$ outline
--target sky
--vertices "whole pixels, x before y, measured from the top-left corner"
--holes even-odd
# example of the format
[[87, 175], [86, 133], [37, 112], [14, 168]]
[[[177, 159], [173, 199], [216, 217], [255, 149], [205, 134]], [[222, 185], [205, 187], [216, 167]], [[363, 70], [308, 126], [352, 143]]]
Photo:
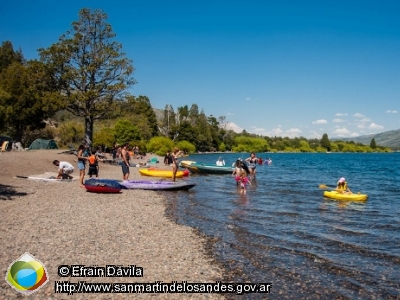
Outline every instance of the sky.
[[71, 28], [71, 22], [78, 20], [79, 10], [83, 8], [100, 9], [105, 12], [123, 52], [132, 60], [135, 71], [133, 75], [137, 82], [128, 91], [135, 96], [147, 96], [152, 106], [161, 109], [170, 104], [174, 109], [195, 104], [208, 116], [225, 117], [226, 126], [238, 132], [245, 131], [265, 136], [320, 138], [326, 132], [329, 138], [352, 137], [400, 129], [400, 1], [381, 0], [377, 1], [309, 1], [269, 1], [235, 1], [193, 1], [181, 0], [160, 1], [82, 0], [76, 1], [16, 0], [0, 2], [0, 42], [11, 41], [15, 50], [21, 49], [26, 59], [39, 59], [37, 49], [50, 47], [63, 34]]

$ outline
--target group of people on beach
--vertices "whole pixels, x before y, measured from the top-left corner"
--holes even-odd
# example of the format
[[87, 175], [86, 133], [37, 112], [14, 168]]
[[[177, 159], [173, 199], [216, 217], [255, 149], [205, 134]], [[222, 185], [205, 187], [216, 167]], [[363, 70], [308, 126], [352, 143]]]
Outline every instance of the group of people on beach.
[[[77, 165], [79, 172], [79, 185], [84, 188], [84, 184], [85, 168], [87, 162], [88, 164], [88, 174], [92, 179], [92, 176], [99, 177], [99, 166], [98, 162], [106, 158], [100, 147], [96, 150], [89, 151], [89, 148], [82, 144], [78, 147], [77, 156]], [[57, 179], [70, 179], [74, 178], [71, 175], [75, 169], [73, 165], [66, 161], [53, 160], [53, 164], [58, 167]]]
[[[249, 157], [242, 161], [242, 159], [237, 159], [235, 163], [235, 167], [232, 174], [234, 176], [238, 186], [240, 186], [240, 194], [246, 194], [247, 190], [247, 185], [251, 185], [252, 180], [254, 180], [256, 175], [256, 165], [262, 163], [262, 158], [257, 158], [255, 152], [252, 152]], [[89, 166], [88, 173], [89, 177], [95, 176], [97, 179], [99, 175], [99, 166], [98, 162], [106, 158], [104, 153], [102, 153], [101, 148], [94, 150], [93, 149], [89, 155], [88, 147], [80, 144], [77, 154], [77, 164], [79, 171], [79, 186], [84, 187], [85, 166], [87, 161]], [[172, 165], [172, 181], [176, 182], [176, 175], [179, 167], [178, 158], [184, 153], [177, 148], [175, 148], [170, 152], [168, 151], [164, 158], [164, 165]], [[58, 167], [57, 179], [72, 179], [71, 175], [74, 171], [73, 165], [65, 161], [54, 160], [53, 164]], [[131, 156], [128, 150], [128, 144], [124, 144], [121, 148], [120, 157], [123, 159], [121, 164], [122, 168], [123, 180], [128, 180], [130, 173], [130, 158]], [[352, 194], [352, 192], [348, 186], [344, 177], [341, 177], [337, 183], [336, 191], [345, 194]], [[216, 163], [217, 166], [224, 166], [225, 162], [220, 156]], [[134, 155], [137, 155], [139, 149], [134, 147]]]
[[[87, 147], [80, 145], [77, 152], [77, 165], [79, 172], [79, 186], [84, 187], [84, 181], [86, 165], [88, 162], [89, 168], [88, 174], [92, 179], [92, 176], [99, 177], [99, 166], [98, 162], [106, 159], [105, 154], [101, 152], [101, 149], [96, 150], [92, 150], [90, 155]], [[122, 170], [123, 180], [128, 180], [130, 173], [130, 164], [131, 154], [128, 150], [128, 142], [121, 147], [119, 156], [122, 160], [121, 164]], [[58, 167], [57, 179], [73, 179], [71, 175], [75, 169], [71, 163], [64, 161], [54, 160], [53, 164]], [[168, 152], [167, 158], [164, 162], [172, 166], [172, 181], [176, 181], [176, 175], [179, 167], [178, 164], [178, 158], [184, 153], [177, 148], [174, 148], [172, 152]], [[132, 151], [135, 158], [139, 156], [139, 149], [136, 145]]]
[[[124, 145], [120, 146], [122, 145], [115, 144], [111, 151], [112, 159], [122, 159], [122, 152]], [[131, 150], [129, 150], [129, 146], [128, 144], [127, 149], [129, 152], [130, 156], [131, 156], [138, 159], [142, 159], [145, 154], [141, 153], [139, 150], [139, 146], [136, 145], [131, 148]]]

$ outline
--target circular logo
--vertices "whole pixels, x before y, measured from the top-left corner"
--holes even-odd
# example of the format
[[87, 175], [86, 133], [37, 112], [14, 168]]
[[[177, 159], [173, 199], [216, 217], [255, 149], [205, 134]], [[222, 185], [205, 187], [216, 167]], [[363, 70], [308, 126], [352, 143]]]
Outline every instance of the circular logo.
[[29, 253], [25, 253], [25, 254], [11, 264], [7, 272], [6, 280], [13, 288], [22, 293], [26, 294], [30, 294], [36, 291], [48, 281], [47, 271], [42, 263], [37, 260], [31, 255]]

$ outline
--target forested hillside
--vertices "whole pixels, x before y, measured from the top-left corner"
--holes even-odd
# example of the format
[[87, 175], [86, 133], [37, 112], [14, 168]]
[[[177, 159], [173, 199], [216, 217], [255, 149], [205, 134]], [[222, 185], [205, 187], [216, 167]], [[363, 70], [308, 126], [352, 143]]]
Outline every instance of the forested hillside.
[[389, 147], [393, 149], [400, 149], [400, 129], [395, 130], [387, 131], [381, 133], [375, 134], [365, 135], [357, 137], [349, 138], [334, 138], [331, 140], [353, 141], [356, 143], [360, 143], [366, 145], [370, 145], [371, 140], [374, 138], [377, 145], [385, 147]]

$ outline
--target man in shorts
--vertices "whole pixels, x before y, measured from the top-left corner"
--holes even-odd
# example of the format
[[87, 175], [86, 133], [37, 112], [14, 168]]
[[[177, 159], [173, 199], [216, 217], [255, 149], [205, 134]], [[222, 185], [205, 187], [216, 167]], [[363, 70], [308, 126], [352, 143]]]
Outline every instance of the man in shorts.
[[130, 155], [127, 149], [128, 149], [128, 144], [126, 144], [122, 147], [121, 154], [123, 160], [121, 166], [122, 166], [123, 180], [128, 180], [130, 172], [129, 168], [130, 166]]
[[59, 170], [58, 174], [56, 178], [59, 179], [72, 179], [73, 177], [69, 175], [74, 172], [74, 167], [68, 162], [55, 160], [54, 159], [53, 164], [59, 168]]

